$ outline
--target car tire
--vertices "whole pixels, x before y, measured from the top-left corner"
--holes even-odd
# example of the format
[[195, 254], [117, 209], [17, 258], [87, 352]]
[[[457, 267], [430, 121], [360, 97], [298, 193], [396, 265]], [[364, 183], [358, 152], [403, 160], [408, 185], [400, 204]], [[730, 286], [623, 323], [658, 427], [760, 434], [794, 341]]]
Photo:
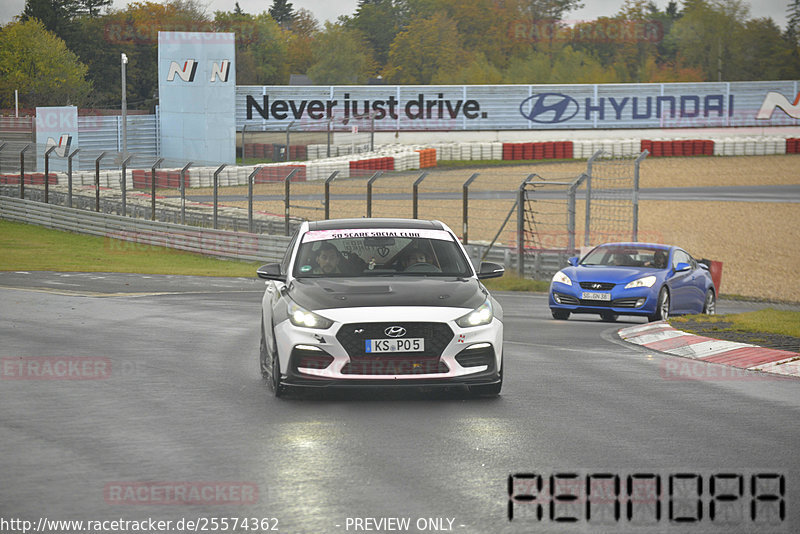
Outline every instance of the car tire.
[[708, 315], [715, 315], [716, 311], [716, 297], [715, 293], [713, 289], [709, 289], [706, 294], [702, 313]]
[[483, 385], [469, 386], [469, 391], [472, 396], [479, 397], [495, 397], [499, 395], [501, 391], [503, 382], [503, 373], [501, 368], [499, 375], [499, 382], [493, 384]]
[[562, 310], [551, 309], [552, 317], [557, 320], [567, 320], [569, 317], [571, 313], [570, 311]]
[[283, 397], [286, 387], [280, 383], [280, 366], [276, 348], [275, 346], [271, 352], [267, 346], [262, 318], [260, 329], [261, 333], [260, 352], [260, 367], [262, 376], [267, 382], [268, 386], [273, 393], [275, 397]]
[[662, 287], [659, 293], [656, 308], [654, 313], [648, 317], [651, 322], [665, 320], [669, 319], [670, 301], [670, 297], [668, 289], [666, 287]]
[[613, 313], [609, 312], [604, 312], [600, 314], [601, 320], [604, 322], [615, 322], [618, 318], [618, 314]]

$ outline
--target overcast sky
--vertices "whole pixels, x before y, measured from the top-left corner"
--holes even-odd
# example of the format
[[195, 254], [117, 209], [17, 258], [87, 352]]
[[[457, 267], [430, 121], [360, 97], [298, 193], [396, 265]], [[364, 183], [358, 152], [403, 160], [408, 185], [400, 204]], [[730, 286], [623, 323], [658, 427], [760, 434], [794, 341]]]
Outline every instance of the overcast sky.
[[[353, 13], [357, 4], [357, 0], [294, 0], [292, 3], [295, 9], [304, 8], [312, 12], [321, 23], [326, 20], [335, 21], [339, 15], [348, 15]], [[580, 10], [567, 14], [568, 20], [593, 20], [601, 16], [613, 16], [623, 4], [623, 0], [582, 0], [586, 7]], [[749, 2], [751, 6], [750, 18], [765, 17], [770, 17], [784, 29], [786, 25], [786, 12], [790, 0], [757, 0]], [[4, 24], [10, 21], [15, 16], [21, 13], [25, 4], [25, 0], [0, 0], [0, 23]], [[239, 0], [239, 5], [246, 13], [257, 13], [267, 10], [272, 3], [270, 0]], [[206, 5], [209, 15], [215, 11], [232, 11], [236, 0], [200, 0], [201, 4]], [[124, 0], [114, 0], [114, 8], [123, 8], [128, 2]], [[656, 0], [656, 4], [662, 9], [666, 6], [668, 0]]]

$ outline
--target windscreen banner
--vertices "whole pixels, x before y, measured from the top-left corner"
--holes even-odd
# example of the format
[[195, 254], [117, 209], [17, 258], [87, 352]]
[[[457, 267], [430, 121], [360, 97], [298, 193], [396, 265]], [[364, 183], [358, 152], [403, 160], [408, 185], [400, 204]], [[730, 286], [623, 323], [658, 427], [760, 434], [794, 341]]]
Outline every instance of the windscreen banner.
[[374, 121], [375, 131], [530, 130], [632, 129], [649, 128], [706, 128], [796, 126], [800, 117], [800, 95], [797, 81], [761, 81], [753, 82], [613, 84], [556, 85], [371, 86], [241, 86], [236, 88], [236, 129], [279, 130], [294, 122], [294, 128], [308, 130], [341, 129], [343, 124], [360, 120]]

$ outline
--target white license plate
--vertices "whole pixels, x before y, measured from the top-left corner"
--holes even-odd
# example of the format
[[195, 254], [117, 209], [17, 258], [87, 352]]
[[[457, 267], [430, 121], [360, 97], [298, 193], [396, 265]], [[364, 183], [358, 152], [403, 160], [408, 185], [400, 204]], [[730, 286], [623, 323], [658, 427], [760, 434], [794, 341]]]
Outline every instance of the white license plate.
[[586, 300], [611, 301], [611, 293], [586, 292], [582, 292], [581, 299]]
[[365, 340], [365, 353], [371, 353], [406, 352], [420, 352], [424, 351], [424, 338], [387, 338], [385, 339], [371, 339]]

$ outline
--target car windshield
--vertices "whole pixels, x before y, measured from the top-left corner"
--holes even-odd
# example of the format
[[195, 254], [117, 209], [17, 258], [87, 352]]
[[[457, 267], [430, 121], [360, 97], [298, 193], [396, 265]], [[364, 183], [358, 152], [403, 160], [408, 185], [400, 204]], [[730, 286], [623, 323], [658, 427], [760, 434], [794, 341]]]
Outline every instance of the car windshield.
[[646, 267], [661, 269], [667, 268], [668, 250], [658, 248], [629, 246], [610, 246], [596, 248], [589, 253], [581, 260], [580, 265], [593, 266]]
[[472, 275], [470, 264], [450, 234], [443, 230], [401, 229], [345, 229], [341, 230], [317, 230], [304, 233], [294, 265], [294, 277], [314, 277], [417, 276], [467, 277]]

